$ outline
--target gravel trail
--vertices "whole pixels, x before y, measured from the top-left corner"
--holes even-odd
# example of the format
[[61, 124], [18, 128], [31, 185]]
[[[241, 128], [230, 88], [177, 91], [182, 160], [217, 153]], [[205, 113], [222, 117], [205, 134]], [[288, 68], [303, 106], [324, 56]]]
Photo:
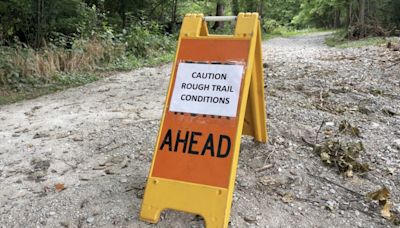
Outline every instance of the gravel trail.
[[[275, 38], [264, 43], [263, 48], [265, 67], [269, 142], [265, 145], [254, 142], [250, 137], [243, 137], [230, 223], [230, 227], [393, 227], [393, 223], [381, 217], [379, 205], [364, 198], [365, 194], [385, 186], [390, 190], [393, 213], [400, 213], [400, 63], [400, 53], [381, 47], [372, 47], [341, 49], [327, 47], [323, 42], [330, 33], [317, 33], [287, 38]], [[164, 212], [159, 223], [154, 225], [139, 221], [138, 217], [146, 179], [151, 161], [169, 79], [171, 64], [117, 74], [87, 85], [9, 105], [0, 106], [0, 227], [204, 227], [201, 217], [173, 211]], [[360, 130], [360, 137], [344, 136], [342, 140], [363, 142], [364, 150], [360, 155], [360, 160], [369, 164], [371, 171], [346, 177], [335, 168], [326, 166], [305, 141], [313, 143], [343, 137], [333, 133], [344, 119]]]

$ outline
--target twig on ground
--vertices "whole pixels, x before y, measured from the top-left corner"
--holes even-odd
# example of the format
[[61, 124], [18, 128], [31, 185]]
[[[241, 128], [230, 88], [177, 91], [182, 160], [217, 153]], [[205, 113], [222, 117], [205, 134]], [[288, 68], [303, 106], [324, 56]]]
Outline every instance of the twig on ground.
[[272, 165], [274, 164], [266, 164], [268, 165], [264, 165], [263, 167], [256, 169], [256, 172], [261, 172], [266, 170], [274, 166]]
[[327, 120], [323, 120], [321, 123], [321, 124], [316, 134], [315, 141], [315, 145], [319, 144], [318, 143], [318, 137], [321, 130], [324, 125], [325, 125], [326, 121]]
[[398, 64], [400, 64], [400, 58], [399, 60], [398, 58], [399, 62], [396, 62], [387, 67], [387, 69], [392, 67]]
[[116, 142], [115, 138], [112, 139], [112, 140], [104, 145], [98, 147], [97, 150], [100, 150], [110, 145], [111, 145], [111, 144]]
[[362, 194], [346, 187], [333, 181], [328, 179], [329, 178], [319, 176], [309, 173], [307, 173], [309, 176], [320, 179], [321, 180], [323, 180], [330, 183], [331, 184], [335, 185], [352, 193], [358, 196], [359, 197], [365, 198], [364, 194]]
[[269, 158], [271, 158], [273, 153], [275, 153], [275, 149], [273, 149], [273, 151], [268, 154], [264, 161], [263, 166], [266, 166], [267, 165], [267, 161], [271, 159]]
[[123, 143], [121, 144], [116, 146], [105, 151], [105, 152], [109, 152], [114, 150], [125, 146], [129, 144], [127, 143]]

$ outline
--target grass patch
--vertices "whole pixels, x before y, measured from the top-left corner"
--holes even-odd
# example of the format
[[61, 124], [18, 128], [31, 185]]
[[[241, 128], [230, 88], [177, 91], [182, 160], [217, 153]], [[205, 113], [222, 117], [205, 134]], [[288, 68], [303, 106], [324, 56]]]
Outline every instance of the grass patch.
[[379, 37], [370, 37], [358, 40], [336, 40], [336, 39], [332, 37], [325, 39], [325, 43], [329, 46], [331, 47], [346, 48], [358, 48], [366, 46], [374, 46], [383, 44], [387, 43], [387, 40], [385, 38]]
[[132, 55], [126, 56], [121, 57], [121, 58], [114, 62], [109, 64], [100, 70], [106, 72], [111, 71], [128, 71], [136, 69], [140, 67], [149, 66], [154, 66], [162, 64], [173, 61], [173, 60], [175, 56], [175, 52], [166, 52], [168, 53], [163, 53], [158, 56], [151, 57], [149, 58], [138, 58]]
[[327, 45], [331, 47], [344, 48], [358, 48], [368, 46], [372, 46], [381, 45], [387, 43], [388, 41], [386, 38], [382, 37], [369, 37], [357, 40], [349, 40], [345, 38], [346, 34], [346, 31], [342, 30], [341, 30], [334, 32], [333, 36], [326, 38], [325, 43]]
[[12, 103], [26, 99], [30, 99], [38, 97], [44, 95], [67, 89], [68, 88], [79, 86], [95, 81], [101, 78], [101, 77], [93, 73], [61, 73], [54, 76], [51, 80], [51, 82], [40, 84], [36, 83], [29, 85], [24, 85], [24, 87], [17, 90], [10, 88], [2, 88], [2, 91], [0, 93], [0, 105], [3, 105]]
[[299, 29], [295, 29], [288, 27], [286, 27], [282, 26], [275, 29], [272, 32], [268, 33], [268, 32], [263, 34], [263, 40], [267, 40], [278, 37], [290, 37], [299, 35], [303, 35], [312, 33], [323, 32], [331, 31], [333, 30], [329, 30], [320, 28], [313, 28]]
[[[0, 105], [3, 105], [12, 103], [27, 99], [32, 99], [44, 95], [87, 84], [99, 80], [105, 75], [115, 71], [129, 71], [145, 66], [155, 66], [172, 61], [174, 57], [174, 53], [165, 53], [160, 56], [142, 59], [131, 56], [121, 58], [114, 62], [93, 72], [66, 72], [56, 73], [55, 76], [45, 81], [39, 81], [33, 78], [29, 81], [23, 83], [19, 82], [12, 87], [6, 86], [1, 87], [0, 96]], [[14, 87], [18, 84], [18, 88]]]
[[146, 43], [147, 46], [140, 46], [137, 41], [139, 37], [128, 37], [126, 42], [95, 38], [84, 40], [75, 40], [71, 48], [58, 47], [50, 44], [51, 45], [38, 49], [34, 49], [21, 44], [10, 47], [0, 47], [0, 105], [8, 104], [25, 99], [29, 99], [62, 90], [68, 88], [83, 85], [98, 80], [104, 75], [108, 75], [116, 71], [130, 71], [145, 66], [153, 66], [172, 61], [174, 57], [175, 41], [174, 37], [158, 35], [148, 34], [142, 40], [149, 39], [156, 42], [150, 42], [152, 46]]

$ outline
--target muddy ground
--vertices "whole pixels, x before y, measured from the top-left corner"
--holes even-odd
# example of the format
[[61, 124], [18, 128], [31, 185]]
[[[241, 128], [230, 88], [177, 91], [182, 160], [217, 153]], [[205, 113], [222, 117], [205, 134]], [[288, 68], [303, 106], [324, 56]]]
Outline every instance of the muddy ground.
[[[365, 194], [385, 186], [391, 191], [392, 213], [400, 212], [400, 66], [400, 52], [392, 51], [383, 46], [344, 49], [330, 48], [323, 44], [326, 32], [310, 35], [272, 39], [263, 44], [264, 60], [266, 68], [266, 86], [269, 140], [267, 144], [260, 144], [247, 137], [242, 140], [239, 164], [230, 222], [230, 227], [391, 227], [396, 225], [381, 216], [379, 204], [366, 199]], [[38, 98], [0, 107], [0, 227], [199, 227], [204, 227], [202, 219], [198, 216], [171, 211], [164, 212], [159, 223], [154, 225], [139, 221], [138, 217], [146, 179], [150, 165], [172, 64], [117, 74], [91, 84]], [[349, 142], [362, 142], [364, 149], [360, 154], [360, 162], [368, 164], [371, 170], [344, 174], [338, 171], [338, 166], [327, 166], [313, 150], [312, 144], [322, 144], [330, 140], [339, 140]], [[361, 132], [358, 136], [336, 131], [344, 119]]]

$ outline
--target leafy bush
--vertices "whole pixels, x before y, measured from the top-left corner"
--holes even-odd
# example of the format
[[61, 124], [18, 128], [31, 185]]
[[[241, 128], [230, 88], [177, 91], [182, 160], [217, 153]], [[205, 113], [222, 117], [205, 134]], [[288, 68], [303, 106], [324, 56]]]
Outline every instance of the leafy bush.
[[[154, 23], [149, 23], [144, 26], [140, 26], [135, 23], [121, 33], [117, 33], [109, 27], [105, 26], [100, 29], [93, 30], [90, 38], [69, 37], [64, 35], [59, 35], [57, 39], [52, 43], [48, 43], [42, 48], [38, 49], [34, 49], [21, 43], [15, 45], [11, 47], [4, 47], [0, 48], [0, 87], [6, 87], [13, 90], [18, 91], [44, 84], [53, 82], [56, 80], [55, 76], [67, 73], [92, 72], [98, 70], [107, 69], [128, 70], [139, 67], [140, 63], [147, 64], [146, 59], [154, 59], [153, 63], [165, 61], [165, 56], [172, 52], [175, 48], [175, 37], [168, 35], [162, 33], [160, 26]], [[140, 60], [145, 58], [145, 62]]]
[[272, 33], [273, 31], [279, 27], [280, 27], [280, 25], [276, 20], [270, 19], [266, 19], [265, 21], [264, 19], [263, 27], [264, 31], [268, 33]]
[[142, 21], [141, 25], [133, 24], [123, 32], [121, 39], [126, 45], [126, 51], [138, 57], [154, 56], [168, 52], [170, 52], [175, 49], [174, 40], [171, 36], [167, 34], [163, 34], [161, 28], [158, 24], [152, 23], [143, 23]]

